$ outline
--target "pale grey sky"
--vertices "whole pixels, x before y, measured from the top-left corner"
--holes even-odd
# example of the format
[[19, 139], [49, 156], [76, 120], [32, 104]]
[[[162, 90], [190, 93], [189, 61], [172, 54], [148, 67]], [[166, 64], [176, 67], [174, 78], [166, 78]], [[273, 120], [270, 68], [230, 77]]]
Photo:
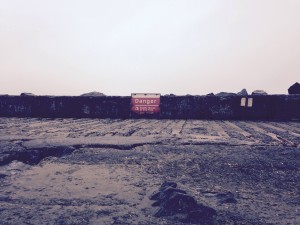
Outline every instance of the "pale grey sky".
[[173, 93], [178, 95], [215, 93], [223, 91], [237, 92], [244, 88], [250, 92], [256, 89], [263, 89], [272, 94], [286, 93], [289, 86], [300, 79], [300, 0], [104, 0], [0, 0], [0, 94], [19, 94], [23, 92], [30, 92], [40, 95], [77, 95], [92, 91], [98, 91], [110, 95], [129, 95], [133, 92], [156, 92], [164, 94]]

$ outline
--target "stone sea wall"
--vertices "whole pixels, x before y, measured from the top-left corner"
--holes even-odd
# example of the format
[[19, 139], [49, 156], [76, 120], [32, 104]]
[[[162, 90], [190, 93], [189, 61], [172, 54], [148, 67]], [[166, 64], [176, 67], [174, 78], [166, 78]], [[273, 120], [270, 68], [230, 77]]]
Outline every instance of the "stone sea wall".
[[[159, 116], [155, 116], [155, 118], [168, 119], [239, 119], [262, 120], [296, 120], [300, 121], [300, 95], [266, 95], [240, 96], [235, 95], [231, 96], [161, 96], [161, 112]], [[118, 118], [122, 119], [133, 118], [131, 114], [131, 97], [107, 96], [96, 97], [46, 96], [12, 96], [4, 95], [0, 97], [0, 117], [36, 117], [59, 118]]]

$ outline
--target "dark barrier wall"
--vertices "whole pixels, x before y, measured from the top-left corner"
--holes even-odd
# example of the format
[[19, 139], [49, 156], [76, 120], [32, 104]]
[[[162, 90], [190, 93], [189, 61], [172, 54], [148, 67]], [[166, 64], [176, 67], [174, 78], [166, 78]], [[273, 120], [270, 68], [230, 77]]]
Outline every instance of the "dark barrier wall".
[[[158, 118], [165, 119], [240, 119], [263, 120], [300, 120], [300, 95], [269, 95], [267, 96], [246, 96], [247, 99], [252, 98], [253, 102], [252, 107], [241, 106], [241, 96], [228, 96], [224, 97], [212, 96], [161, 96], [161, 114]], [[131, 97], [103, 96], [105, 97], [63, 97], [41, 96], [0, 96], [0, 117], [35, 117], [64, 118], [68, 117], [81, 118], [85, 117], [94, 118], [120, 118], [122, 119], [131, 118], [130, 107], [130, 103]]]
[[[212, 96], [191, 96], [161, 97], [161, 104], [162, 118], [195, 119], [240, 119], [263, 120], [300, 120], [300, 95], [272, 95], [264, 96], [249, 96], [245, 97], [237, 96], [228, 96], [224, 97]], [[246, 104], [251, 97], [253, 101], [252, 107], [241, 106], [241, 99], [246, 97]]]
[[13, 116], [20, 117], [48, 117], [52, 118], [59, 117], [63, 118], [67, 117], [82, 118], [80, 117], [103, 118], [130, 118], [130, 101], [131, 97], [60, 97], [38, 96], [0, 96], [0, 116], [13, 117]]

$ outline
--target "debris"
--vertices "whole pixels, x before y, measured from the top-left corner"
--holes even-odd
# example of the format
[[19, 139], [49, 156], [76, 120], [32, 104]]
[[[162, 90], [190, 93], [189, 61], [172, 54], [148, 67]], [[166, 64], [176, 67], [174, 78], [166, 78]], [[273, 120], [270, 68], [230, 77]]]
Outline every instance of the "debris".
[[300, 84], [297, 82], [291, 86], [288, 90], [288, 93], [291, 94], [300, 94]]

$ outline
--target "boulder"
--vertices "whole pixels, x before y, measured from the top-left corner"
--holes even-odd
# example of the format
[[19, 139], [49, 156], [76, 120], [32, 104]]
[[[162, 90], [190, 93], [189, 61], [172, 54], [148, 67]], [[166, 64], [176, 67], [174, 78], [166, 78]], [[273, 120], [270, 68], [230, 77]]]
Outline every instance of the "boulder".
[[248, 94], [248, 93], [246, 89], [242, 89], [241, 91], [236, 94], [242, 96], [247, 96]]
[[196, 210], [197, 208], [197, 203], [195, 199], [191, 196], [186, 194], [175, 192], [173, 194], [162, 203], [161, 207], [155, 214], [156, 217], [169, 216], [171, 216], [178, 213], [188, 213], [189, 211]]
[[263, 90], [256, 90], [252, 92], [252, 95], [268, 95], [267, 92], [266, 92]]
[[219, 92], [221, 93], [217, 93], [216, 96], [220, 96], [222, 97], [225, 96], [223, 97], [228, 96], [234, 96], [237, 94], [233, 93], [225, 92]]
[[161, 191], [165, 190], [167, 188], [171, 188], [169, 187], [176, 188], [177, 187], [177, 183], [175, 182], [169, 181], [165, 181], [161, 186], [159, 189]]
[[214, 209], [197, 203], [196, 199], [190, 195], [186, 193], [186, 191], [177, 188], [177, 184], [175, 182], [165, 181], [161, 186], [158, 191], [151, 195], [149, 199], [157, 201], [152, 204], [152, 206], [158, 206], [160, 207], [155, 214], [156, 217], [164, 217], [175, 218], [180, 221], [188, 223], [205, 224], [210, 225], [214, 223], [214, 217], [217, 213]]
[[155, 200], [157, 201], [153, 203], [152, 206], [159, 206], [163, 203], [170, 198], [171, 195], [175, 193], [179, 193], [186, 194], [186, 192], [180, 189], [175, 188], [171, 187], [169, 187], [165, 189], [156, 193], [151, 196], [150, 195], [150, 200]]
[[288, 93], [291, 94], [300, 94], [300, 84], [297, 82], [291, 86], [288, 90]]
[[191, 211], [188, 213], [184, 222], [189, 223], [196, 223], [201, 222], [201, 224], [214, 224], [212, 219], [213, 217], [213, 216], [217, 215], [217, 211], [212, 208], [205, 206], [201, 204], [198, 204], [198, 206], [196, 210]]
[[25, 93], [21, 93], [20, 96], [36, 96], [32, 93], [28, 93], [24, 92]]
[[[182, 192], [182, 190], [178, 189], [176, 189], [177, 185], [177, 183], [173, 182], [165, 181], [161, 186], [158, 191], [153, 193], [149, 198], [151, 200], [161, 201], [163, 199], [167, 197], [165, 196], [172, 194], [174, 192], [179, 191], [177, 192]], [[156, 204], [158, 203], [153, 203]]]
[[205, 96], [214, 96], [214, 93], [210, 93]]
[[99, 92], [93, 91], [95, 92], [91, 92], [80, 95], [81, 96], [95, 97], [96, 96], [107, 96], [104, 94]]

